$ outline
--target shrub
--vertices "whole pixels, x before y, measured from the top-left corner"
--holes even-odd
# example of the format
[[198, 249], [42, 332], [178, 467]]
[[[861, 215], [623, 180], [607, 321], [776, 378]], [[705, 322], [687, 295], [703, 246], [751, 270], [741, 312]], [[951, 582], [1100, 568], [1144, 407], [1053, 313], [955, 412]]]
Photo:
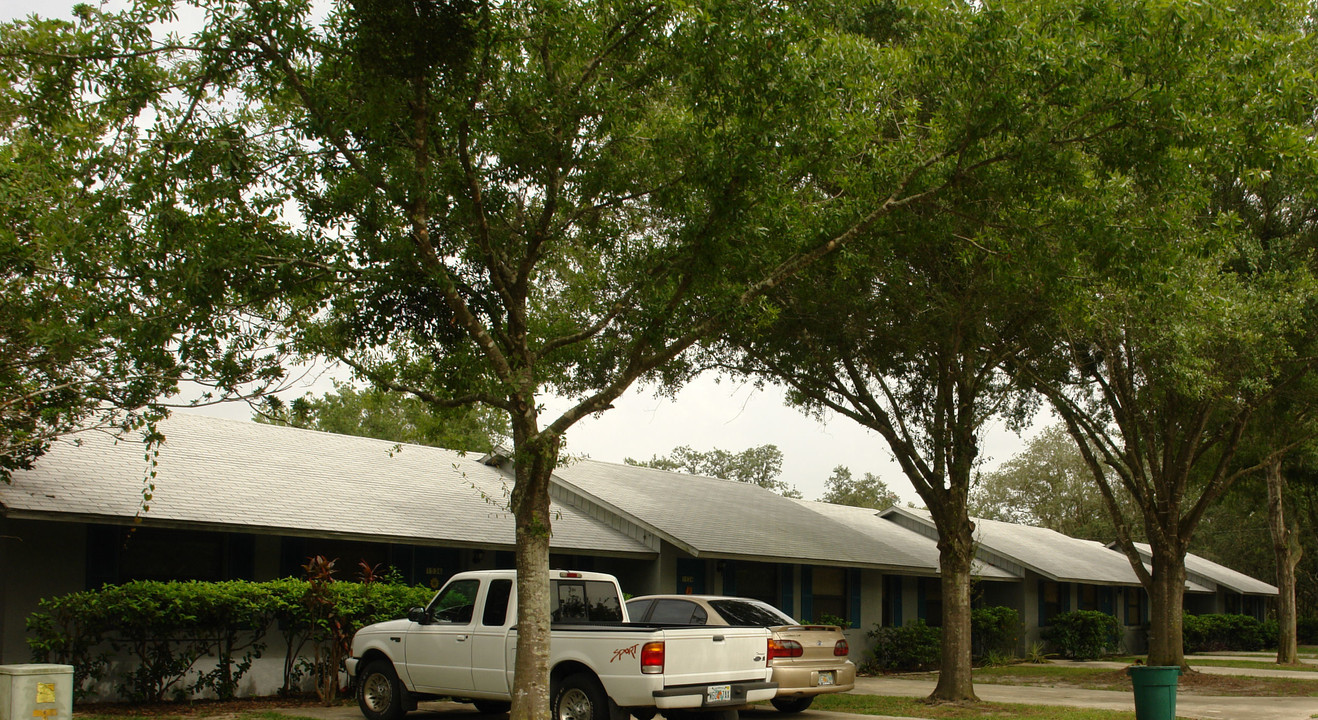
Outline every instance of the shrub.
[[[34, 662], [67, 664], [74, 666], [74, 695], [83, 700], [100, 681], [112, 681], [122, 698], [157, 702], [168, 697], [212, 693], [221, 698], [232, 698], [242, 677], [265, 649], [265, 633], [274, 627], [283, 635], [289, 649], [284, 668], [284, 690], [288, 692], [308, 669], [298, 658], [317, 625], [321, 634], [331, 618], [338, 632], [349, 637], [365, 624], [405, 616], [409, 607], [425, 604], [433, 593], [432, 589], [398, 584], [338, 582], [331, 585], [329, 612], [314, 623], [306, 603], [309, 582], [290, 578], [267, 582], [162, 582], [138, 581], [41, 600], [38, 611], [27, 618], [28, 642]], [[110, 657], [124, 653], [135, 661], [111, 678]]]
[[1122, 631], [1120, 624], [1114, 616], [1098, 611], [1078, 610], [1060, 613], [1052, 619], [1051, 626], [1043, 631], [1043, 637], [1063, 656], [1079, 660], [1091, 660], [1118, 649]]
[[921, 670], [934, 668], [939, 664], [941, 652], [941, 629], [928, 626], [923, 620], [918, 620], [915, 624], [898, 627], [878, 626], [867, 634], [875, 642], [871, 652], [873, 665], [882, 670]]
[[1013, 608], [1002, 606], [984, 608], [972, 610], [972, 646], [975, 657], [986, 658], [990, 655], [1014, 657], [1016, 653], [1017, 638], [1022, 627], [1018, 612]]
[[1278, 631], [1275, 621], [1266, 624], [1251, 616], [1236, 614], [1215, 614], [1195, 615], [1185, 614], [1183, 618], [1183, 646], [1186, 653], [1230, 650], [1241, 651], [1254, 651], [1275, 646]]
[[1299, 644], [1311, 645], [1318, 644], [1318, 616], [1309, 616], [1297, 618], [1297, 636]]

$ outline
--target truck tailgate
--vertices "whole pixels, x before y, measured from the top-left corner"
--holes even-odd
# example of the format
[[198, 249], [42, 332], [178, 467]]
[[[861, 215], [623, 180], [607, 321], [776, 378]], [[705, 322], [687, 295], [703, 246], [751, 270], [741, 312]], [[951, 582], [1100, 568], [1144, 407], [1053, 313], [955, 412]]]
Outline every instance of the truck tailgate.
[[770, 672], [767, 663], [767, 655], [769, 632], [762, 628], [749, 628], [704, 626], [689, 628], [667, 628], [663, 630], [666, 660], [664, 670], [664, 683], [666, 687], [750, 680], [767, 680]]

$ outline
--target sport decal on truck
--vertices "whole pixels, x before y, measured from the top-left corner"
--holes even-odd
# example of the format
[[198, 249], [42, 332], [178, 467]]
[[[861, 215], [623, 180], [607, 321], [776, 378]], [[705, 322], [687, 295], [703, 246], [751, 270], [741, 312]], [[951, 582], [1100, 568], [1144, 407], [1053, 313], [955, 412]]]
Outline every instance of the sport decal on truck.
[[635, 644], [629, 647], [614, 650], [610, 663], [614, 662], [626, 657], [636, 658], [639, 644]]

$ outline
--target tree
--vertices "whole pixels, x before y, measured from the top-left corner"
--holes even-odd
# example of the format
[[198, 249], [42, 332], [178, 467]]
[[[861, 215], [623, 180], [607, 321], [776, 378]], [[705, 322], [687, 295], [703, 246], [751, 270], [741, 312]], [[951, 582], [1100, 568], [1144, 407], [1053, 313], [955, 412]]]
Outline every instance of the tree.
[[1007, 522], [1045, 527], [1067, 535], [1107, 543], [1117, 536], [1100, 492], [1092, 479], [1089, 467], [1064, 427], [1054, 424], [1029, 441], [1022, 451], [995, 470], [979, 475], [970, 497], [971, 514], [979, 517]]
[[371, 388], [360, 390], [350, 384], [335, 382], [335, 391], [316, 398], [309, 393], [286, 404], [274, 395], [265, 397], [261, 410], [252, 418], [257, 422], [290, 426], [328, 432], [467, 451], [489, 452], [507, 436], [507, 415], [479, 406], [452, 408], [436, 408], [412, 396]]
[[[375, 387], [409, 394], [436, 408], [481, 404], [507, 413], [512, 433], [519, 627], [512, 716], [518, 720], [548, 715], [549, 482], [565, 434], [578, 420], [604, 411], [638, 379], [678, 383], [691, 372], [684, 353], [698, 341], [761, 314], [760, 298], [820, 258], [856, 241], [865, 228], [925, 196], [908, 188], [934, 163], [923, 149], [874, 131], [920, 113], [901, 96], [906, 57], [876, 54], [845, 36], [816, 30], [790, 6], [769, 2], [498, 4], [479, 1], [357, 0], [336, 4], [318, 27], [307, 3], [207, 2], [204, 27], [189, 38], [151, 38], [150, 26], [175, 12], [167, 0], [144, 0], [123, 15], [83, 7], [76, 23], [9, 26], [0, 56], [22, 59], [13, 75], [23, 90], [26, 124], [100, 103], [106, 89], [127, 88], [117, 115], [94, 135], [127, 193], [116, 261], [177, 274], [201, 324], [217, 305], [242, 307], [266, 322], [234, 326], [233, 346], [245, 352], [288, 341], [302, 353], [337, 359]], [[883, 204], [858, 203], [813, 181], [827, 165], [856, 161], [878, 168], [864, 183], [887, 194]], [[544, 391], [576, 400], [558, 417], [541, 417]], [[177, 350], [182, 357], [214, 349], [202, 334]]]
[[834, 469], [832, 474], [826, 481], [826, 489], [824, 495], [820, 498], [822, 502], [883, 510], [896, 504], [899, 500], [898, 495], [889, 489], [886, 483], [874, 474], [867, 472], [859, 479], [854, 479], [849, 468], [839, 464]]
[[626, 464], [672, 471], [678, 471], [754, 484], [790, 498], [801, 498], [801, 493], [797, 489], [780, 479], [783, 457], [779, 448], [772, 444], [765, 444], [734, 453], [716, 448], [709, 451], [697, 451], [688, 446], [677, 447], [667, 456], [654, 455], [649, 461], [638, 461], [628, 457], [624, 460]]
[[[1218, 108], [1213, 79], [1249, 31], [1208, 12], [1110, 3], [1093, 12], [1042, 3], [907, 16], [866, 17], [865, 33], [883, 45], [907, 48], [935, 71], [911, 81], [925, 80], [918, 99], [946, 157], [955, 158], [954, 181], [917, 212], [893, 215], [870, 229], [885, 241], [851, 248], [811, 271], [809, 280], [773, 294], [777, 314], [761, 327], [738, 328], [723, 355], [733, 369], [782, 381], [807, 410], [838, 412], [880, 433], [930, 512], [939, 536], [944, 618], [941, 673], [931, 700], [974, 700], [970, 659], [970, 566], [974, 551], [974, 526], [967, 515], [968, 495], [984, 422], [996, 416], [1017, 424], [1032, 414], [1034, 401], [1018, 377], [1020, 358], [1052, 354], [1058, 311], [1077, 306], [1091, 290], [1075, 273], [1090, 257], [1110, 257], [1117, 248], [1108, 240], [1119, 222], [1161, 225], [1160, 206], [1136, 197], [1135, 187], [1166, 182], [1185, 161], [1181, 151], [1200, 142], [1215, 120], [1195, 127], [1199, 109]], [[1116, 220], [1121, 209], [1144, 216]]]
[[[283, 353], [278, 345], [245, 348], [228, 342], [242, 325], [262, 322], [242, 309], [248, 299], [188, 293], [197, 276], [148, 262], [126, 262], [125, 247], [132, 241], [138, 201], [129, 175], [149, 152], [121, 133], [123, 119], [139, 111], [141, 70], [148, 66], [70, 70], [63, 52], [131, 53], [148, 35], [147, 26], [163, 17], [157, 8], [147, 6], [116, 16], [101, 16], [83, 7], [82, 25], [36, 20], [0, 28], [0, 43], [9, 50], [0, 57], [0, 213], [0, 393], [0, 480], [9, 481], [13, 470], [27, 469], [55, 442], [89, 431], [125, 432], [140, 429], [149, 440], [158, 440], [153, 422], [168, 413], [167, 399], [176, 393], [181, 379], [203, 379], [230, 393], [254, 380], [267, 389], [275, 380]], [[96, 102], [64, 102], [55, 95], [85, 89]], [[259, 223], [233, 224], [231, 231], [261, 233]], [[210, 274], [219, 283], [235, 273], [233, 269]]]
[[[1111, 223], [1101, 234], [1125, 241], [1092, 258], [1077, 279], [1090, 289], [1070, 311], [1058, 347], [1038, 359], [1040, 367], [1061, 356], [1070, 360], [1065, 374], [1028, 372], [1074, 438], [1112, 516], [1120, 545], [1151, 598], [1150, 665], [1184, 665], [1182, 630], [1185, 558], [1201, 519], [1238, 478], [1266, 464], [1242, 468], [1237, 462], [1241, 441], [1257, 412], [1307, 371], [1308, 362], [1296, 353], [1309, 331], [1314, 283], [1310, 267], [1286, 260], [1293, 237], [1283, 224], [1254, 222], [1246, 208], [1256, 203], [1269, 207], [1269, 179], [1312, 164], [1308, 125], [1312, 102], [1298, 77], [1308, 53], [1303, 8], [1275, 5], [1226, 20], [1213, 12], [1200, 13], [1201, 21], [1218, 33], [1219, 64], [1237, 64], [1243, 69], [1228, 83], [1217, 83], [1210, 64], [1203, 69], [1202, 98], [1192, 115], [1199, 130], [1173, 183], [1143, 185], [1134, 202], [1159, 209], [1156, 222]], [[1138, 524], [1151, 546], [1151, 569], [1133, 543], [1132, 524]], [[1279, 218], [1295, 210], [1281, 203]]]

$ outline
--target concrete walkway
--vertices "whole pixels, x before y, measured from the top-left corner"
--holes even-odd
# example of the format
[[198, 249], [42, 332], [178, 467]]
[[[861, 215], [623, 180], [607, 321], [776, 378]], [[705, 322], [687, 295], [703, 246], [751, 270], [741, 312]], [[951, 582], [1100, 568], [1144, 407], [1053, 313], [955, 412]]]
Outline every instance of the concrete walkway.
[[[1318, 712], [1318, 697], [1298, 698], [1272, 698], [1205, 696], [1179, 694], [1177, 700], [1176, 716], [1191, 718], [1219, 718], [1227, 720], [1311, 720]], [[1002, 685], [976, 683], [975, 688], [976, 695], [983, 701], [1043, 705], [1058, 705], [1113, 710], [1134, 711], [1133, 693], [1124, 691], [1090, 690], [1074, 688]], [[855, 693], [896, 696], [921, 697], [927, 696], [934, 690], [935, 680], [909, 679], [893, 676], [878, 677], [857, 678]], [[804, 712], [800, 717], [805, 720]]]
[[[1192, 669], [1205, 674], [1254, 677], [1259, 678], [1288, 678], [1318, 681], [1318, 671], [1308, 670], [1278, 668], [1251, 668], [1221, 667], [1196, 664], [1194, 656], [1187, 659]], [[1101, 661], [1073, 661], [1050, 659], [1050, 665], [1058, 666], [1114, 669], [1122, 669], [1129, 666], [1125, 663]], [[1246, 660], [1258, 662], [1255, 658], [1215, 657], [1211, 659], [1228, 660]]]

